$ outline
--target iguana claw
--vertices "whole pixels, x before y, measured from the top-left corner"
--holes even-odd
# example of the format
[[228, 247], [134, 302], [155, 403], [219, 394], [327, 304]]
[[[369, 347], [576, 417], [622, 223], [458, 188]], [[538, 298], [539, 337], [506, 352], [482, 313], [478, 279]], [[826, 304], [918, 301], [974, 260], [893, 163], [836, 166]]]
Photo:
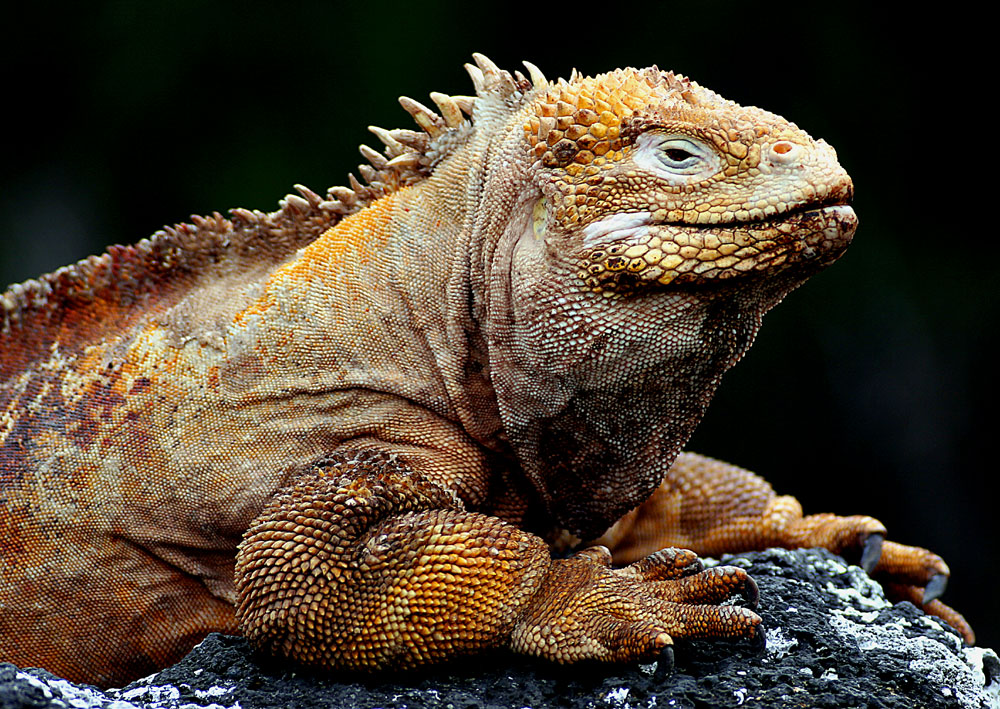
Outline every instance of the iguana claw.
[[758, 608], [760, 594], [758, 586], [752, 577], [747, 577], [745, 582], [738, 592], [743, 598], [744, 602], [742, 605], [749, 608]]
[[922, 600], [923, 604], [927, 604], [943, 595], [948, 583], [948, 576], [943, 574], [934, 574], [924, 587]]
[[673, 645], [667, 645], [660, 651], [654, 676], [655, 679], [659, 679], [664, 678], [672, 674], [675, 664], [675, 655]]
[[872, 533], [867, 536], [863, 543], [863, 549], [859, 565], [865, 572], [870, 574], [877, 564], [881, 556], [885, 535], [877, 533]]

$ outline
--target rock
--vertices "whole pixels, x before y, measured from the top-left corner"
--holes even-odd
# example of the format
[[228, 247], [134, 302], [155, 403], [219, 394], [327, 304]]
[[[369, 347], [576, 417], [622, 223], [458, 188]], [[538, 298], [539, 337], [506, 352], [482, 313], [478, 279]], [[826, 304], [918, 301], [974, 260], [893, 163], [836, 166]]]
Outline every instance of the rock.
[[491, 708], [510, 707], [829, 707], [950, 707], [1000, 708], [1000, 660], [991, 649], [964, 647], [953, 631], [908, 603], [890, 605], [879, 587], [863, 571], [822, 550], [772, 551], [724, 558], [725, 563], [745, 566], [759, 583], [767, 645], [706, 641], [677, 643], [673, 672], [656, 664], [560, 666], [499, 652], [436, 668], [362, 680], [311, 674], [253, 657], [242, 638], [211, 635], [177, 665], [121, 688], [104, 692], [93, 687], [74, 685], [41, 670], [19, 670], [12, 665], [0, 665], [0, 709], [31, 707], [100, 707], [108, 709], [204, 707], [249, 709], [290, 706]]

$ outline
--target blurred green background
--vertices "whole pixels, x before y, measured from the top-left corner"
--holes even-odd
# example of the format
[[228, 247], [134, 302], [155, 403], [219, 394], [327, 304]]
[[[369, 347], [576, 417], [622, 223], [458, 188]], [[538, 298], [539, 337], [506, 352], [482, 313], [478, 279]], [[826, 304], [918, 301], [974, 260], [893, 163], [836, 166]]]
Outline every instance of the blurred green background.
[[925, 11], [893, 5], [742, 3], [469, 5], [426, 0], [420, 3], [200, 2], [145, 3], [101, 1], [8, 7], [2, 62], [4, 133], [0, 179], [0, 281], [17, 282], [102, 250], [109, 243], [134, 241], [189, 215], [240, 206], [269, 210], [298, 181], [318, 191], [346, 181], [361, 142], [377, 143], [365, 126], [411, 127], [395, 99], [401, 93], [428, 103], [427, 92], [467, 93], [472, 90], [462, 66], [478, 50], [509, 70], [529, 58], [550, 77], [653, 64], [683, 72], [732, 100], [773, 110], [834, 145], [855, 181], [861, 228], [848, 254], [833, 269], [819, 275], [770, 315], [752, 352], [728, 377], [690, 448], [759, 470], [783, 493], [796, 494], [808, 510], [874, 514], [887, 524], [892, 538], [933, 548], [950, 562], [954, 578], [945, 598], [965, 613], [986, 646], [1000, 645], [996, 450], [997, 334], [995, 194], [996, 112], [989, 106], [986, 56], [995, 56], [996, 41], [984, 21], [954, 3]]

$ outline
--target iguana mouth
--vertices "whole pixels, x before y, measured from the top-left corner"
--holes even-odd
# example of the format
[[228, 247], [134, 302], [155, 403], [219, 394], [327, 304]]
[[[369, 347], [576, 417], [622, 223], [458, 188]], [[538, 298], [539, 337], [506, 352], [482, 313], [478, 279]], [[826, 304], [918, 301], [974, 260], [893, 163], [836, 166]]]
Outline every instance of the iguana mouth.
[[823, 199], [790, 208], [785, 211], [757, 218], [753, 218], [726, 224], [694, 224], [688, 225], [703, 227], [709, 229], [728, 226], [735, 224], [746, 224], [744, 225], [775, 223], [784, 221], [794, 216], [823, 210], [833, 207], [845, 207], [852, 208], [852, 195], [849, 194], [847, 198], [839, 195], [830, 195]]
[[652, 221], [650, 212], [615, 215], [585, 229], [584, 243], [602, 240], [604, 245], [595, 245], [577, 261], [577, 273], [589, 291], [624, 294], [650, 287], [673, 285], [706, 285], [753, 274], [773, 273], [796, 264], [808, 263], [822, 268], [837, 259], [850, 243], [857, 225], [857, 218], [851, 206], [843, 200], [831, 199], [760, 219], [719, 224], [690, 224]]
[[[772, 225], [779, 225], [788, 221], [808, 215], [823, 213], [830, 209], [845, 208], [853, 214], [853, 195], [849, 192], [846, 198], [840, 195], [830, 195], [824, 199], [794, 207], [782, 212], [755, 218], [724, 224], [688, 224], [688, 226], [710, 230], [741, 225], [746, 228], [767, 228]], [[686, 226], [681, 223], [673, 226]]]

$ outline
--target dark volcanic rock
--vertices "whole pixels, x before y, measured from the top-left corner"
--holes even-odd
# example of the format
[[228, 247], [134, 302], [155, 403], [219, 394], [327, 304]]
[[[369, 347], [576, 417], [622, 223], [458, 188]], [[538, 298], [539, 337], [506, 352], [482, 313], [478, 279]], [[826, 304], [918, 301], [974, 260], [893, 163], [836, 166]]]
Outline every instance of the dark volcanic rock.
[[515, 707], [906, 707], [1000, 707], [1000, 661], [991, 649], [966, 648], [952, 631], [909, 604], [889, 605], [880, 588], [860, 570], [823, 551], [773, 551], [724, 559], [747, 568], [759, 583], [767, 646], [709, 641], [678, 643], [675, 668], [669, 673], [655, 664], [618, 666], [595, 665], [562, 667], [498, 652], [438, 668], [362, 680], [311, 674], [252, 656], [242, 638], [212, 635], [177, 665], [120, 689], [106, 691], [74, 685], [39, 670], [19, 671], [11, 665], [0, 665], [0, 709], [16, 707], [100, 707], [110, 709], [203, 707], [252, 709], [270, 707], [436, 707], [456, 709]]

